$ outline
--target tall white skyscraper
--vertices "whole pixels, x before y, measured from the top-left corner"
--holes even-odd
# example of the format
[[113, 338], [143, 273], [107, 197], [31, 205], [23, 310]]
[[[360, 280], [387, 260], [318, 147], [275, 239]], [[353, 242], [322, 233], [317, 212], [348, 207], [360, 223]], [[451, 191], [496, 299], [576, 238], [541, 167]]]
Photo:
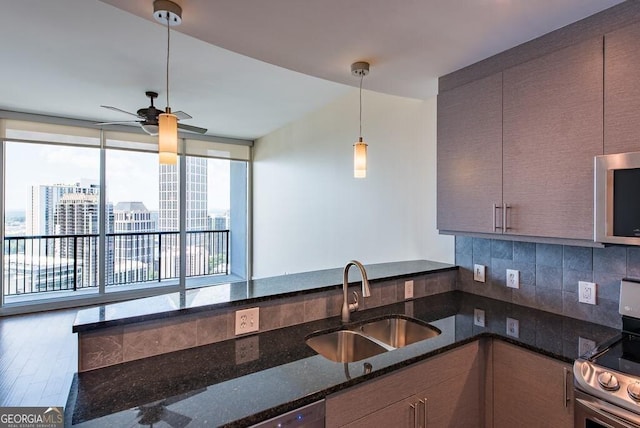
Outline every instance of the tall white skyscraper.
[[[186, 231], [204, 231], [208, 229], [209, 223], [207, 212], [208, 199], [207, 159], [197, 157], [186, 157]], [[179, 231], [179, 165], [160, 165], [159, 186], [160, 190], [158, 231]], [[203, 275], [209, 259], [209, 249], [195, 236], [187, 236], [187, 252], [185, 256], [186, 268], [186, 276]], [[176, 277], [179, 271], [180, 255], [177, 240], [173, 240], [160, 249], [163, 262], [160, 267], [161, 277], [165, 278]]]
[[[208, 226], [207, 211], [208, 198], [207, 177], [207, 159], [196, 157], [186, 157], [186, 230], [206, 230]], [[163, 231], [179, 231], [179, 177], [177, 165], [160, 165], [159, 186], [160, 190], [159, 207], [159, 221], [158, 230]]]

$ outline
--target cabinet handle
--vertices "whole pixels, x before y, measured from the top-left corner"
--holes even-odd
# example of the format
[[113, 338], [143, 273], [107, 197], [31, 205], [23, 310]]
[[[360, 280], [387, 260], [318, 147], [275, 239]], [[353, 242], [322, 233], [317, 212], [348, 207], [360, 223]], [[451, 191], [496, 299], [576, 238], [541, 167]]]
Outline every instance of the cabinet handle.
[[423, 428], [427, 428], [428, 424], [428, 418], [427, 403], [427, 399], [426, 397], [422, 400], [420, 400], [422, 403], [424, 407], [423, 408], [423, 413], [424, 421]]
[[496, 223], [497, 218], [496, 212], [497, 214], [497, 210], [501, 210], [503, 208], [494, 203], [493, 206], [493, 232], [497, 232], [498, 229], [503, 229], [501, 226], [497, 226]]
[[412, 404], [410, 404], [411, 412], [412, 410], [413, 420], [413, 428], [418, 428], [417, 421], [416, 422], [417, 416], [416, 405]]
[[508, 227], [508, 210], [511, 208], [509, 204], [505, 203], [503, 203], [502, 211], [503, 215], [503, 217], [502, 221], [503, 225], [502, 229], [504, 233], [507, 233], [507, 230], [509, 230], [512, 228]]
[[563, 368], [564, 374], [564, 407], [567, 408], [570, 400], [570, 398], [568, 390], [568, 386], [569, 370], [565, 367]]

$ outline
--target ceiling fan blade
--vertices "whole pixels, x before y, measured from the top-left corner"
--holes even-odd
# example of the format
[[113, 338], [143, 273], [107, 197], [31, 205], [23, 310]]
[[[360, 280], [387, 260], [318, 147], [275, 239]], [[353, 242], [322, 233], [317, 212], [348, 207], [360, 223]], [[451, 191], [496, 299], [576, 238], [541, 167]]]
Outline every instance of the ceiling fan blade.
[[134, 120], [130, 120], [132, 121], [123, 121], [109, 122], [105, 122], [95, 123], [95, 125], [107, 125], [124, 124], [135, 123], [139, 123], [141, 122]]
[[129, 112], [116, 107], [110, 106], [101, 105], [101, 107], [109, 109], [115, 111], [131, 115], [137, 117], [141, 119], [146, 119], [142, 117], [135, 113]]
[[190, 119], [193, 117], [188, 114], [182, 111], [177, 111], [176, 112], [172, 112], [178, 119], [179, 120], [183, 120]]
[[180, 129], [191, 132], [203, 134], [207, 132], [207, 129], [189, 125], [178, 123], [177, 126]]

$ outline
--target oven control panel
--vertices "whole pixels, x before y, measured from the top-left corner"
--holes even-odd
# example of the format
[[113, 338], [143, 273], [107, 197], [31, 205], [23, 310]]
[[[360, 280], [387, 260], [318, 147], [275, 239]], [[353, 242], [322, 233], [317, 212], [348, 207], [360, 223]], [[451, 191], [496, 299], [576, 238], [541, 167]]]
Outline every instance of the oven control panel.
[[573, 369], [574, 375], [574, 383], [576, 387], [592, 396], [596, 397], [631, 411], [640, 415], [640, 378], [609, 369], [602, 368], [585, 359], [580, 358], [575, 361]]

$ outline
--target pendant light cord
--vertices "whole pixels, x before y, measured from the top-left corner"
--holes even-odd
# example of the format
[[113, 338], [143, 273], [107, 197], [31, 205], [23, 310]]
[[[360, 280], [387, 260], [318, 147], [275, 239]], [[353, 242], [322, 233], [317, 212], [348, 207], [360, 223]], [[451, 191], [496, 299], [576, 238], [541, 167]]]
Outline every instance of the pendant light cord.
[[360, 127], [359, 131], [359, 137], [362, 138], [362, 86], [363, 82], [364, 74], [361, 74], [360, 85], [360, 101], [359, 99], [360, 109], [359, 123]]
[[169, 103], [169, 65], [170, 43], [170, 13], [171, 12], [167, 11], [167, 18], [166, 16], [167, 22], [167, 50], [166, 73], [166, 107], [168, 108], [170, 104]]

